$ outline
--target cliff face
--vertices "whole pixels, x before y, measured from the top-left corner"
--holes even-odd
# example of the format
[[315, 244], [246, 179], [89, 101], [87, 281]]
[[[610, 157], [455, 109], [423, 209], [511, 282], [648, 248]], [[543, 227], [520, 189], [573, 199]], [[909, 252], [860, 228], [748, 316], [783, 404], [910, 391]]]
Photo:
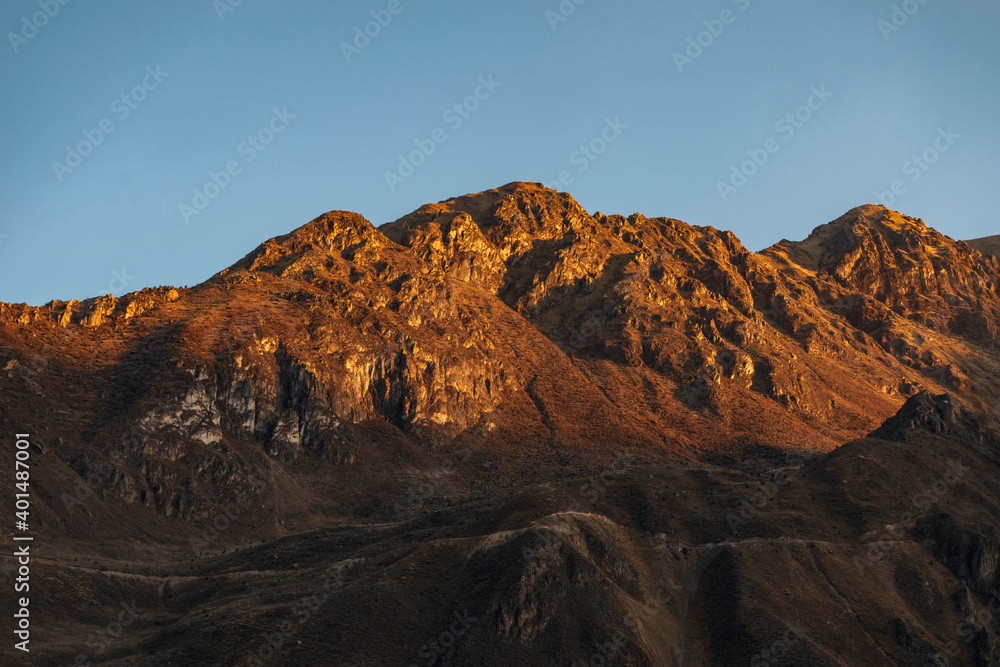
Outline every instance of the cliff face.
[[[558, 346], [617, 405], [636, 415], [646, 407], [617, 391], [622, 376], [659, 388], [690, 410], [675, 416], [689, 424], [685, 432], [671, 434], [674, 441], [700, 440], [698, 415], [721, 415], [735, 445], [751, 430], [760, 443], [789, 430], [789, 412], [808, 431], [817, 419], [860, 435], [864, 421], [879, 422], [919, 389], [949, 388], [976, 404], [975, 392], [962, 392], [980, 381], [994, 383], [996, 367], [980, 376], [979, 357], [997, 345], [1000, 316], [997, 262], [910, 219], [880, 207], [862, 207], [817, 230], [803, 243], [783, 242], [759, 254], [748, 252], [732, 234], [661, 218], [588, 215], [569, 196], [525, 183], [433, 204], [382, 228], [386, 235], [456, 279], [477, 285], [497, 296]], [[955, 336], [978, 348], [954, 350]]]
[[[876, 427], [917, 391], [949, 392], [981, 414], [1000, 381], [995, 356], [1000, 309], [997, 260], [879, 206], [857, 208], [798, 243], [783, 242], [761, 253], [748, 252], [733, 234], [670, 219], [586, 213], [571, 197], [533, 184], [515, 184], [430, 205], [378, 230], [357, 214], [334, 211], [267, 243], [201, 285], [185, 290], [164, 289], [40, 307], [0, 306], [3, 349], [12, 366], [3, 390], [17, 417], [17, 392], [32, 391], [51, 438], [63, 438], [62, 460], [79, 473], [102, 454], [128, 460], [107, 492], [167, 515], [210, 513], [217, 488], [233, 495], [248, 486], [256, 457], [317, 460], [348, 467], [406, 450], [419, 459], [427, 443], [480, 444], [498, 452], [497, 471], [563, 467], [620, 444], [681, 457], [708, 458], [761, 447], [831, 449]], [[385, 453], [371, 447], [369, 429], [386, 427], [393, 445]], [[374, 476], [390, 474], [373, 464]]]
[[802, 243], [780, 243], [770, 251], [836, 282], [850, 294], [859, 294], [873, 299], [903, 317], [933, 330], [973, 339], [995, 347], [1000, 337], [997, 327], [998, 311], [997, 257], [984, 254], [964, 243], [956, 242], [928, 227], [922, 222], [878, 206], [866, 206], [853, 210], [838, 220], [818, 228]]
[[[0, 303], [0, 419], [9, 432], [32, 432], [38, 444], [36, 525], [56, 551], [91, 554], [102, 563], [157, 563], [156, 586], [142, 592], [174, 626], [136, 637], [136, 656], [160, 645], [182, 662], [220, 650], [182, 619], [192, 606], [218, 612], [219, 595], [244, 599], [231, 577], [273, 577], [277, 599], [305, 592], [293, 568], [317, 568], [329, 552], [361, 583], [342, 592], [360, 609], [355, 618], [329, 617], [354, 664], [411, 659], [408, 655], [373, 654], [363, 638], [374, 626], [389, 634], [416, 609], [437, 620], [434, 598], [448, 567], [460, 573], [441, 595], [485, 614], [445, 665], [502, 643], [511, 651], [496, 664], [552, 664], [544, 645], [573, 646], [580, 659], [627, 635], [619, 652], [640, 664], [665, 664], [700, 647], [717, 660], [750, 660], [784, 633], [793, 616], [783, 578], [766, 571], [773, 560], [802, 581], [797, 596], [843, 604], [836, 589], [817, 583], [835, 571], [850, 589], [907, 600], [853, 607], [869, 639], [836, 652], [838, 632], [857, 633], [845, 618], [800, 645], [802, 664], [840, 664], [834, 654], [928, 655], [944, 644], [947, 622], [919, 612], [957, 577], [982, 598], [995, 583], [996, 535], [978, 526], [994, 501], [996, 401], [1000, 386], [1000, 266], [995, 258], [881, 206], [856, 208], [799, 242], [784, 241], [760, 253], [749, 252], [732, 233], [670, 219], [587, 213], [570, 197], [533, 183], [514, 184], [429, 205], [378, 229], [357, 214], [334, 210], [260, 247], [200, 285], [30, 307]], [[887, 577], [877, 592], [851, 565], [912, 496], [945, 472], [933, 451], [978, 461], [988, 473], [963, 511], [941, 506], [907, 529], [931, 543], [939, 566], [928, 567], [917, 536], [903, 546], [899, 560], [867, 564]], [[803, 473], [795, 491], [775, 505], [758, 466]], [[53, 570], [98, 596], [99, 576], [67, 561]], [[248, 606], [230, 617], [260, 625], [271, 615]], [[665, 616], [636, 611], [648, 599], [662, 600]], [[937, 593], [910, 590], [925, 575]], [[911, 477], [897, 489], [895, 477], [904, 468]], [[396, 600], [389, 612], [375, 593]], [[241, 633], [222, 622], [212, 632]], [[407, 642], [433, 630], [426, 622]], [[885, 648], [882, 633], [903, 648]]]

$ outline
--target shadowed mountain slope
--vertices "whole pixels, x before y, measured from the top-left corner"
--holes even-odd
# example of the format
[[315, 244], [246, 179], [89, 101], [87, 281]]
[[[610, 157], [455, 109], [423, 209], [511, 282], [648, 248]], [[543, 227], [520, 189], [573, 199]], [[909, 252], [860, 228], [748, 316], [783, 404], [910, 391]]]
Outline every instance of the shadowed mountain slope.
[[[593, 664], [593, 655], [635, 664], [747, 664], [791, 631], [797, 664], [855, 664], [864, 656], [883, 656], [884, 664], [921, 664], [946, 646], [996, 588], [997, 396], [1000, 391], [1000, 267], [996, 259], [882, 206], [858, 207], [801, 240], [750, 253], [733, 234], [672, 219], [586, 213], [571, 197], [528, 182], [430, 204], [378, 229], [358, 214], [334, 210], [260, 247], [200, 285], [44, 305], [0, 304], [0, 420], [8, 433], [32, 433], [32, 529], [48, 550], [39, 560], [38, 664], [70, 663], [81, 650], [96, 664], [255, 664], [274, 629], [295, 618], [272, 664]], [[95, 652], [85, 641], [134, 598], [145, 610], [126, 634]], [[973, 642], [960, 645], [960, 665], [995, 659], [996, 629], [977, 621]], [[312, 595], [338, 600], [295, 616], [296, 602]], [[447, 648], [434, 641], [454, 623], [463, 638]]]
[[991, 255], [995, 257], [1000, 257], [1000, 236], [989, 236], [965, 242], [970, 246], [978, 250], [985, 255]]

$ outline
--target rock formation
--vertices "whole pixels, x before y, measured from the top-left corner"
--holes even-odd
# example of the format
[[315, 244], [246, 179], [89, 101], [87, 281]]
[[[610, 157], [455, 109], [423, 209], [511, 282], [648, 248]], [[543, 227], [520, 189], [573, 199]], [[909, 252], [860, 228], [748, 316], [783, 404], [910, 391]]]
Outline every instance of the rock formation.
[[[754, 254], [731, 233], [670, 219], [588, 213], [569, 196], [528, 182], [514, 184], [429, 205], [378, 229], [355, 212], [332, 211], [260, 247], [200, 285], [30, 306], [0, 303], [0, 398], [5, 431], [33, 433], [34, 526], [53, 554], [39, 574], [48, 633], [80, 641], [48, 644], [38, 659], [72, 663], [91, 629], [107, 624], [125, 597], [149, 610], [90, 664], [251, 664], [304, 595], [327, 596], [274, 650], [273, 664], [697, 664], [854, 664], [873, 655], [884, 664], [923, 664], [956, 642], [953, 665], [997, 660], [997, 626], [982, 621], [997, 582], [998, 394], [1000, 390], [1000, 265], [988, 242], [956, 242], [907, 216], [876, 206], [857, 207], [798, 242], [784, 241]], [[436, 641], [455, 622], [462, 631], [451, 645]]]

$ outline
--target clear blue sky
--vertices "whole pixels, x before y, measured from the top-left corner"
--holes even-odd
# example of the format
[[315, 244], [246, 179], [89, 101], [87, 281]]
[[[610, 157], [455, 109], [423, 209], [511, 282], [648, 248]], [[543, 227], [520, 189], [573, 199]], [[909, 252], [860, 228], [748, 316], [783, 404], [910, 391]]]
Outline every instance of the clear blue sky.
[[[136, 290], [149, 285], [193, 285], [240, 258], [267, 238], [290, 231], [329, 209], [351, 209], [382, 225], [426, 203], [519, 180], [555, 183], [564, 170], [574, 178], [566, 187], [588, 210], [667, 216], [732, 230], [754, 251], [786, 237], [796, 239], [901, 181], [893, 206], [959, 239], [998, 234], [994, 196], [1000, 177], [1000, 2], [988, 0], [907, 0], [913, 16], [898, 13], [891, 33], [893, 3], [887, 0], [583, 1], [565, 21], [553, 19], [560, 0], [456, 1], [400, 0], [401, 11], [348, 60], [341, 46], [393, 2], [245, 1], [221, 13], [231, 0], [175, 2], [7, 0], [0, 10], [0, 88], [5, 92], [0, 117], [0, 301], [34, 303]], [[392, 190], [384, 174], [433, 136], [445, 140]], [[751, 156], [768, 159], [742, 184], [723, 199], [718, 184]], [[705, 21], [721, 35], [700, 35], [707, 46], [679, 71], [675, 55], [706, 30]], [[194, 197], [231, 163], [236, 175], [208, 201]], [[576, 150], [603, 135], [614, 140], [592, 161]], [[924, 169], [906, 161], [935, 146], [948, 148]], [[101, 140], [87, 156], [67, 157], [67, 145], [89, 147], [84, 131]], [[484, 99], [467, 102], [475, 111], [445, 113], [477, 91]], [[179, 206], [208, 205], [187, 221]], [[780, 118], [798, 112], [805, 121], [777, 127]], [[810, 97], [813, 86], [833, 93], [826, 101]]]

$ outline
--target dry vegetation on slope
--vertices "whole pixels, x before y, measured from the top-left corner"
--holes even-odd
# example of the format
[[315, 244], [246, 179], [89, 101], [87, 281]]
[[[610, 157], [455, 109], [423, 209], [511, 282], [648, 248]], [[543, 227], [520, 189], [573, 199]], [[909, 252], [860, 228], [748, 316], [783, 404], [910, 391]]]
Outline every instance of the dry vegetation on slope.
[[[0, 305], [0, 394], [5, 431], [34, 433], [35, 526], [48, 551], [40, 557], [39, 664], [69, 663], [82, 650], [97, 664], [243, 664], [323, 581], [328, 598], [287, 637], [272, 664], [586, 664], [611, 646], [619, 664], [699, 664], [747, 664], [804, 618], [795, 664], [850, 664], [881, 654], [884, 664], [919, 664], [957, 638], [960, 664], [993, 659], [997, 628], [980, 622], [969, 645], [953, 630], [996, 589], [997, 445], [991, 434], [1000, 382], [998, 260], [884, 207], [861, 206], [799, 241], [749, 253], [733, 234], [670, 219], [586, 213], [572, 198], [531, 183], [515, 184], [430, 205], [379, 229], [354, 213], [334, 211], [262, 246], [201, 285], [41, 306]], [[111, 622], [131, 597], [147, 610], [100, 655], [85, 647], [89, 633]], [[909, 499], [943, 480], [951, 460], [973, 469], [904, 523]], [[455, 647], [437, 654], [426, 645], [466, 611], [476, 617]], [[659, 612], [645, 614], [642, 605], [659, 598]], [[885, 526], [907, 524], [884, 540]]]

